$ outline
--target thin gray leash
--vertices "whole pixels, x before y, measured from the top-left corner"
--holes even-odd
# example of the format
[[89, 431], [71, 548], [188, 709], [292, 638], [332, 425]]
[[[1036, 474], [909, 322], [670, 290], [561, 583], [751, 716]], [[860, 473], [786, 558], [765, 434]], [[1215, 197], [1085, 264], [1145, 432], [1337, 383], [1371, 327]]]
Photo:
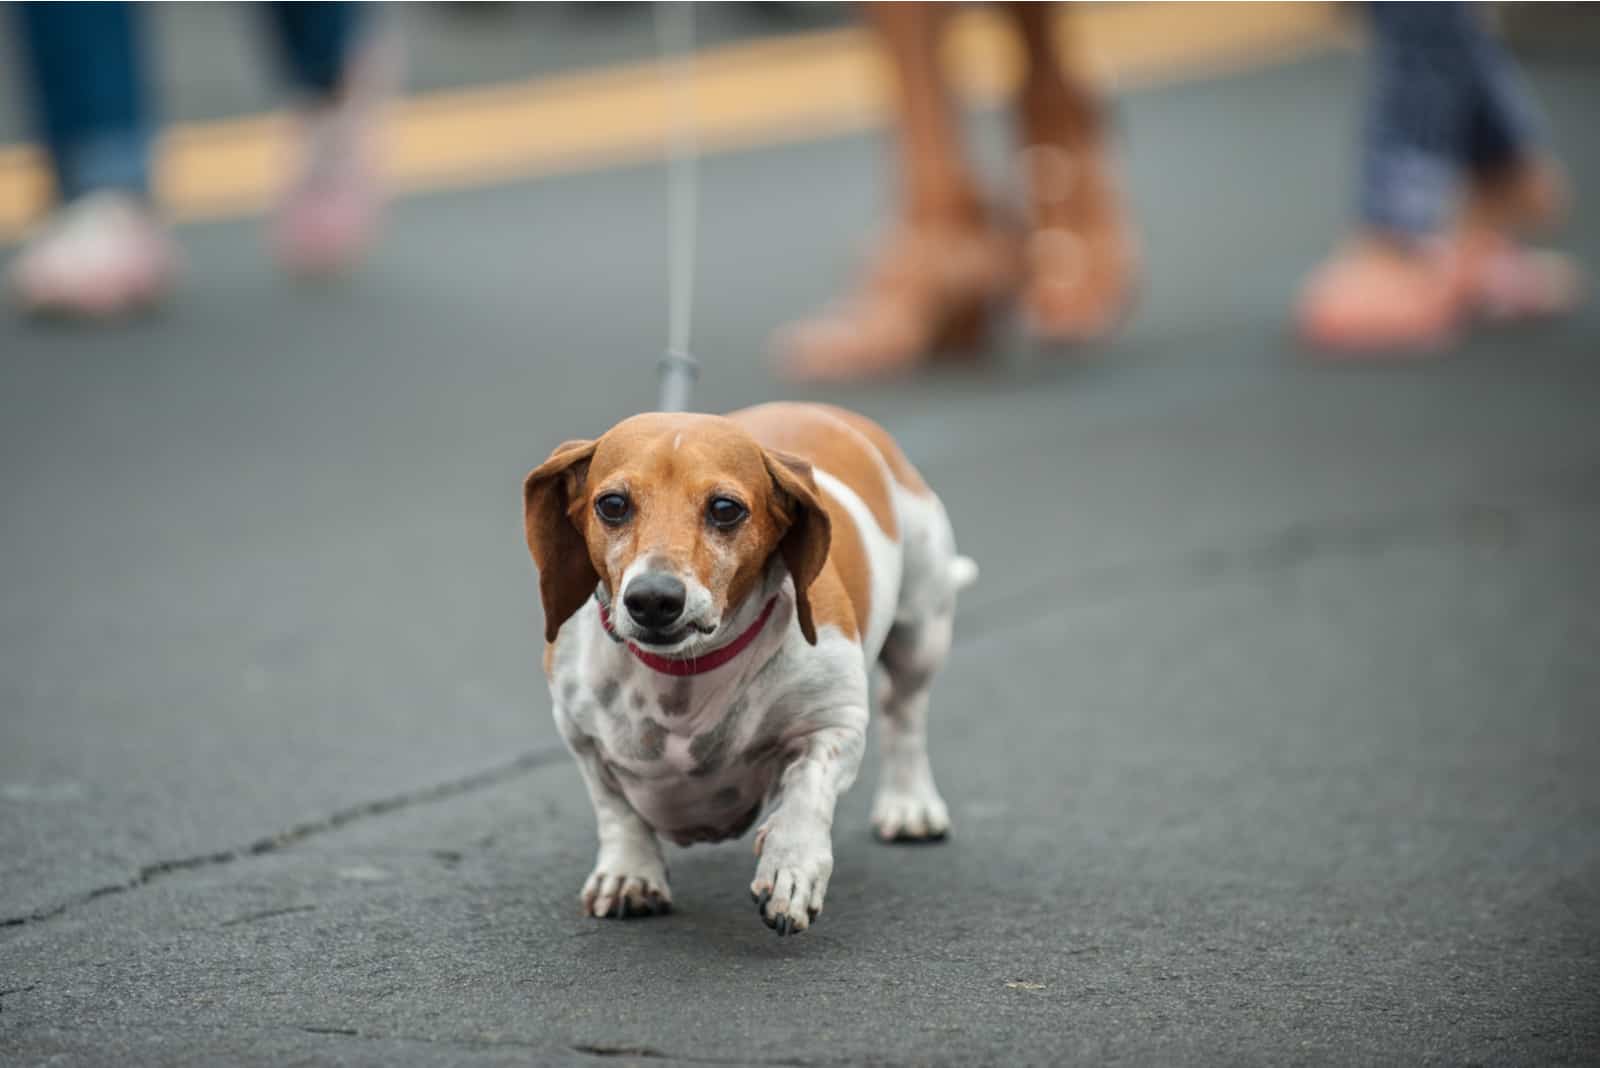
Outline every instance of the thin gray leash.
[[699, 364], [689, 350], [694, 292], [698, 206], [696, 133], [694, 123], [693, 76], [694, 10], [692, 0], [658, 2], [654, 6], [665, 100], [671, 109], [667, 146], [668, 251], [668, 345], [659, 362], [659, 411], [672, 412], [687, 411], [692, 387], [699, 374]]

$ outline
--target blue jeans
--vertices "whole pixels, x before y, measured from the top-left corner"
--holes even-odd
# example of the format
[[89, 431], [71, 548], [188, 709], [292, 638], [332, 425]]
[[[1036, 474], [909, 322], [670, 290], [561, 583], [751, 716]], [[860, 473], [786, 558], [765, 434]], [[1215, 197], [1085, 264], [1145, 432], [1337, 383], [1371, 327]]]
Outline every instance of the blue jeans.
[[1376, 3], [1369, 5], [1374, 33], [1373, 83], [1366, 114], [1359, 207], [1364, 222], [1375, 228], [1415, 236], [1439, 232], [1445, 227], [1461, 175], [1490, 175], [1529, 158], [1541, 136], [1538, 115], [1510, 60], [1483, 28], [1471, 3]]
[[[15, 5], [23, 51], [30, 72], [37, 135], [47, 150], [62, 201], [99, 189], [119, 189], [147, 195], [155, 125], [145, 65], [139, 13], [128, 3], [23, 3]], [[360, 5], [352, 3], [273, 3], [264, 5], [279, 41], [286, 71], [296, 88], [325, 97], [336, 91], [357, 30]]]

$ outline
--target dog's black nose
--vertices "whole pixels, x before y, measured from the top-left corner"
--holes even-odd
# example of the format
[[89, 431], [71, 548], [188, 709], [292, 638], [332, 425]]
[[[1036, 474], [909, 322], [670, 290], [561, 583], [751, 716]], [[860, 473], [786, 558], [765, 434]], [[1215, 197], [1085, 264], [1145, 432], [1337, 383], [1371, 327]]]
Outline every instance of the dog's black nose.
[[624, 592], [623, 601], [630, 617], [640, 626], [652, 631], [663, 630], [678, 620], [684, 610], [686, 595], [685, 585], [677, 578], [661, 573], [646, 573], [633, 579]]

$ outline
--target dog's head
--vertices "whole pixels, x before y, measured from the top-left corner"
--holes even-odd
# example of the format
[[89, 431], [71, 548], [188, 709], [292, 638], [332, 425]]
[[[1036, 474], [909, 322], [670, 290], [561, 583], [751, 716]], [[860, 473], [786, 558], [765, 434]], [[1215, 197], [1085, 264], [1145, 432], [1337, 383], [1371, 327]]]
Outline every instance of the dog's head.
[[526, 478], [524, 490], [526, 540], [538, 570], [548, 640], [553, 641], [560, 627], [601, 586], [611, 601], [611, 625], [625, 640], [665, 655], [690, 655], [709, 645], [717, 631], [760, 582], [774, 553], [780, 555], [795, 583], [797, 617], [807, 642], [817, 641], [807, 592], [827, 558], [830, 529], [808, 462], [764, 447], [736, 423], [714, 415], [650, 413], [624, 420], [596, 441], [567, 441]]

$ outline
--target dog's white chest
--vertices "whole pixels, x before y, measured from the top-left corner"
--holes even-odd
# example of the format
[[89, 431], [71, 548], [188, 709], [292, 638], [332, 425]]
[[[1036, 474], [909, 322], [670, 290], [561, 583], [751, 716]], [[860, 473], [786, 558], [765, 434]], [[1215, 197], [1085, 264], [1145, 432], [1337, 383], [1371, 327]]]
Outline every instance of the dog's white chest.
[[763, 716], [746, 701], [736, 700], [726, 707], [677, 712], [669, 689], [665, 704], [637, 690], [623, 699], [623, 708], [595, 724], [595, 736], [603, 761], [632, 807], [658, 832], [680, 844], [720, 840], [742, 834], [756, 818], [778, 771], [778, 746], [751, 747], [754, 731], [758, 730]]
[[828, 710], [842, 706], [865, 708], [860, 647], [837, 633], [826, 632], [816, 647], [807, 646], [797, 632], [773, 631], [772, 646], [752, 648], [758, 668], [752, 672], [737, 665], [698, 675], [671, 678], [650, 669], [609, 638], [593, 618], [574, 620], [571, 645], [558, 646], [551, 682], [557, 718], [566, 736], [587, 738], [619, 794], [656, 832], [679, 844], [721, 840], [742, 834], [758, 816], [795, 745], [827, 720]]
[[771, 713], [770, 686], [755, 683], [736, 689], [709, 678], [665, 678], [636, 663], [610, 655], [617, 647], [602, 648], [569, 685], [558, 683], [560, 707], [576, 729], [593, 740], [605, 768], [631, 806], [660, 834], [680, 844], [737, 837], [755, 820], [778, 772], [782, 748], [782, 718]]

